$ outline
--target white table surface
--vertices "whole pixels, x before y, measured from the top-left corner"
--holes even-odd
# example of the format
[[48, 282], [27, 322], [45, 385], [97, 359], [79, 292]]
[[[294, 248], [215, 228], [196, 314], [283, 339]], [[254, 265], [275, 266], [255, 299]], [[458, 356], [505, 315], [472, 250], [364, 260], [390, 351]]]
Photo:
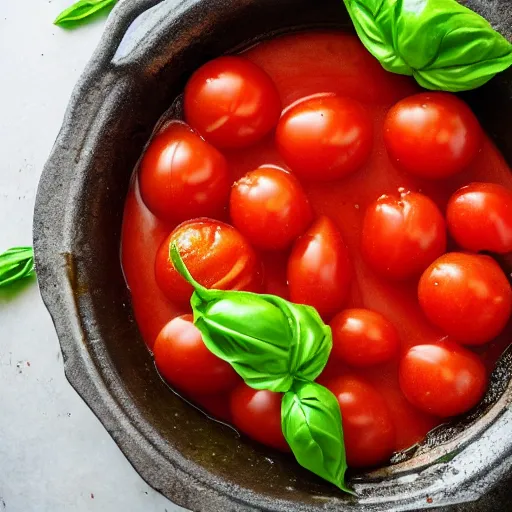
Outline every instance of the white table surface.
[[[181, 509], [150, 488], [136, 473], [99, 422], [65, 379], [59, 345], [51, 320], [40, 298], [37, 286], [32, 281], [15, 293], [0, 292], [0, 512], [175, 512]], [[42, 169], [57, 135], [72, 89], [100, 38], [105, 17], [72, 31], [56, 28], [51, 21], [73, 0], [0, 0], [0, 252], [15, 245], [31, 245], [32, 216], [37, 185]]]

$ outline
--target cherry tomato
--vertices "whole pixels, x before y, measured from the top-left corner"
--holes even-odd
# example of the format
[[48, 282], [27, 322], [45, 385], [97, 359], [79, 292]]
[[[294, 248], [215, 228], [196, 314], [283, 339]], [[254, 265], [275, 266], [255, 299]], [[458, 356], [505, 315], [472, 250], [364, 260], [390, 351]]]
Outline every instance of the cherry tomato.
[[231, 407], [231, 413], [234, 425], [245, 434], [257, 441], [282, 451], [288, 451], [290, 450], [282, 432], [281, 421], [281, 408], [282, 394], [266, 390], [254, 390], [244, 383], [241, 384], [232, 392], [230, 401]]
[[454, 95], [441, 92], [425, 92], [408, 97], [395, 104], [388, 113], [384, 122], [384, 141], [390, 157], [400, 167], [417, 176], [434, 179], [445, 178], [461, 171], [471, 163], [480, 148], [482, 137], [482, 131], [476, 118], [468, 106]]
[[403, 193], [399, 196], [384, 195], [368, 207], [364, 219], [362, 231], [362, 253], [367, 263], [377, 272], [386, 277], [396, 279], [406, 279], [420, 274], [438, 257], [443, 254], [446, 249], [446, 228], [444, 219], [440, 211], [433, 201], [425, 195], [417, 193]]
[[185, 88], [184, 103], [186, 121], [208, 141], [220, 148], [232, 148], [248, 146], [265, 136], [278, 122], [281, 112], [281, 101], [276, 86], [266, 72], [255, 64], [241, 57], [228, 56], [218, 58], [205, 64], [194, 73]]
[[339, 179], [357, 170], [368, 160], [373, 144], [373, 126], [370, 118], [363, 106], [353, 99], [331, 95], [323, 95], [308, 98], [297, 103], [286, 110], [279, 122], [276, 132], [276, 141], [279, 152], [289, 167], [303, 179], [322, 181]]
[[321, 316], [330, 316], [340, 309], [347, 300], [350, 290], [352, 270], [347, 249], [342, 237], [333, 221], [327, 217], [323, 216], [316, 220], [307, 232], [295, 242], [288, 264], [287, 274], [291, 301], [296, 303], [307, 304], [316, 308]]
[[173, 122], [153, 139], [142, 159], [139, 174], [140, 191], [144, 202], [154, 215], [167, 222], [180, 221], [193, 217], [218, 215], [228, 203], [230, 185], [227, 162], [224, 156], [183, 123]]
[[445, 254], [435, 261], [424, 273], [419, 281], [418, 294], [420, 305], [431, 322], [442, 329], [448, 335], [464, 344], [473, 345], [483, 344], [492, 340], [502, 331], [510, 317], [512, 304], [512, 291], [507, 278], [497, 263], [489, 256], [467, 254], [454, 252]]
[[156, 282], [169, 300], [181, 302], [188, 302], [193, 292], [192, 286], [183, 279], [176, 270], [169, 258], [169, 249], [172, 243], [176, 243], [181, 256], [192, 276], [201, 284], [208, 288], [231, 290], [260, 291], [262, 286], [261, 264], [256, 254], [248, 242], [236, 229], [229, 225], [212, 219], [203, 218], [189, 221], [182, 224], [173, 231], [162, 244], [157, 253], [155, 263], [155, 274]]
[[455, 241], [463, 248], [476, 252], [484, 250], [502, 254], [512, 252], [512, 192], [501, 185], [490, 183], [472, 183], [467, 186], [461, 188], [452, 196], [448, 204], [447, 213], [448, 228]]
[[154, 356], [156, 365], [161, 375], [171, 384], [183, 391], [192, 394], [214, 394], [234, 388], [240, 382], [240, 378], [229, 364], [217, 357], [208, 350], [203, 341], [201, 333], [193, 323], [193, 315], [185, 315], [171, 320], [162, 330], [156, 340], [154, 347]]
[[354, 367], [362, 368], [387, 362], [398, 356], [400, 345], [399, 335], [395, 327], [382, 314], [366, 309], [349, 309], [340, 313], [332, 320], [331, 325], [333, 340], [332, 356]]
[[459, 415], [469, 410], [479, 402], [487, 388], [487, 377], [485, 367], [478, 357], [468, 350], [453, 342], [444, 341], [437, 344], [420, 345], [412, 347], [405, 355], [400, 364], [399, 372], [400, 386], [405, 396], [413, 405], [426, 412], [441, 417], [447, 417]]
[[308, 228], [312, 220], [312, 212], [307, 196], [297, 179], [289, 173], [281, 169], [273, 167], [260, 167], [254, 171], [250, 172], [235, 183], [232, 189], [230, 201], [230, 212], [233, 223], [249, 240], [254, 245], [263, 249], [283, 249], [287, 247]]
[[365, 467], [374, 466], [386, 462], [393, 453], [395, 438], [395, 429], [390, 412], [383, 398], [374, 387], [363, 379], [352, 375], [345, 375], [328, 382], [327, 387], [338, 399], [342, 416], [343, 431], [348, 465], [352, 467]]

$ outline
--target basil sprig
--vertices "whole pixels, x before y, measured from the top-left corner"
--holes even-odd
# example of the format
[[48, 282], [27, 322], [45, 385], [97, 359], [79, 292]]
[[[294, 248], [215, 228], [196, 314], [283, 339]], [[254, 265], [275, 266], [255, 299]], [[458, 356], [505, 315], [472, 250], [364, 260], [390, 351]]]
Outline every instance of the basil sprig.
[[69, 25], [80, 21], [108, 7], [112, 7], [116, 2], [118, 0], [80, 0], [59, 14], [59, 15], [54, 22], [55, 25], [64, 26], [69, 26]]
[[453, 0], [344, 0], [358, 35], [365, 46], [380, 62], [387, 71], [413, 76], [420, 85], [428, 89], [443, 90], [455, 92], [477, 88], [485, 83], [495, 75], [512, 65], [512, 45], [489, 25], [484, 18]]
[[34, 263], [34, 255], [32, 247], [16, 247], [8, 250], [2, 254], [0, 254], [0, 288], [11, 284], [17, 281], [31, 276], [35, 274]]
[[191, 301], [195, 324], [201, 332], [206, 346], [216, 356], [228, 362], [250, 387], [285, 393], [282, 404], [282, 426], [284, 435], [297, 460], [302, 466], [348, 492], [345, 482], [346, 460], [340, 409], [336, 398], [325, 388], [313, 382], [320, 374], [326, 365], [332, 346], [332, 335], [329, 326], [325, 325], [316, 310], [309, 306], [295, 304], [276, 296], [248, 292], [207, 289], [194, 280], [182, 259], [176, 244], [171, 244], [169, 255], [174, 267], [194, 288]]

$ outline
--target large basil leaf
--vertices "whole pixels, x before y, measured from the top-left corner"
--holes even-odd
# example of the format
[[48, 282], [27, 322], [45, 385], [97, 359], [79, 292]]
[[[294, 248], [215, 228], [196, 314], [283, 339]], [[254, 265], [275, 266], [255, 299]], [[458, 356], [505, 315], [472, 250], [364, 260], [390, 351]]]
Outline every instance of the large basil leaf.
[[346, 492], [352, 492], [345, 486], [345, 473], [347, 468], [340, 409], [337, 399], [328, 389], [314, 382], [296, 382], [291, 390], [284, 395], [282, 403], [282, 425], [283, 433], [297, 460], [302, 466], [319, 476], [331, 482]]
[[344, 0], [357, 32], [364, 45], [381, 63], [386, 70], [397, 73], [414, 76], [421, 86], [431, 89], [440, 89], [454, 92], [476, 88], [484, 84], [496, 74], [512, 66], [512, 45], [502, 36], [493, 29], [485, 19], [454, 0]]
[[209, 350], [220, 358], [230, 363], [247, 384], [253, 388], [284, 392], [290, 389], [295, 379], [314, 380], [319, 376], [326, 364], [332, 347], [332, 337], [330, 327], [324, 324], [315, 309], [308, 306], [293, 304], [277, 296], [235, 291], [209, 290], [195, 282], [183, 262], [175, 245], [171, 247], [170, 255], [175, 267], [185, 279], [193, 285], [195, 290], [191, 300], [195, 324], [202, 333], [205, 344]]

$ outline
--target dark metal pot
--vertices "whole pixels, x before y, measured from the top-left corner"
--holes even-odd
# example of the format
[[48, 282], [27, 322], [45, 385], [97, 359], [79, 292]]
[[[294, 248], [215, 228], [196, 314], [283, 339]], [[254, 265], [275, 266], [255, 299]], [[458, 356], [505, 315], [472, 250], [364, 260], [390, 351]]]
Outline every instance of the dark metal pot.
[[[172, 393], [159, 378], [135, 324], [119, 261], [120, 233], [124, 200], [132, 171], [157, 120], [180, 91], [190, 73], [204, 61], [273, 33], [304, 27], [336, 27], [351, 30], [350, 21], [340, 0], [124, 0], [114, 9], [102, 41], [74, 93], [60, 133], [39, 185], [34, 224], [34, 241], [41, 294], [54, 320], [63, 351], [67, 378], [105, 426], [136, 469], [149, 484], [180, 505], [202, 512], [250, 510], [287, 511], [354, 510], [361, 511], [408, 510], [465, 502], [479, 498], [506, 475], [512, 465], [512, 387], [509, 383], [512, 357], [504, 357], [493, 377], [491, 390], [479, 408], [470, 415], [430, 435], [426, 443], [395, 464], [372, 473], [351, 476], [358, 498], [343, 494], [299, 467], [292, 459], [238, 437], [233, 430], [211, 420]], [[512, 74], [510, 70], [481, 89], [465, 96], [508, 160], [512, 165]], [[511, 36], [512, 6], [509, 0], [473, 1], [467, 3], [489, 18], [505, 35]]]

